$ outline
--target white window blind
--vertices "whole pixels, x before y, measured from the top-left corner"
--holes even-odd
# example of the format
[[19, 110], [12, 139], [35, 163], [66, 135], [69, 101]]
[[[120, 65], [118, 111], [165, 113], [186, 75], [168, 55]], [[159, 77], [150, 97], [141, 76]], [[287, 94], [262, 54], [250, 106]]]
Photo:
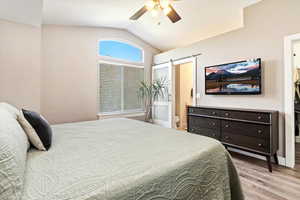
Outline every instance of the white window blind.
[[144, 80], [144, 68], [135, 67], [123, 65], [118, 65], [103, 63], [101, 63], [99, 73], [99, 82], [100, 86], [99, 93], [99, 113], [104, 114], [123, 113], [127, 113], [140, 111], [144, 110], [137, 94], [139, 83]]

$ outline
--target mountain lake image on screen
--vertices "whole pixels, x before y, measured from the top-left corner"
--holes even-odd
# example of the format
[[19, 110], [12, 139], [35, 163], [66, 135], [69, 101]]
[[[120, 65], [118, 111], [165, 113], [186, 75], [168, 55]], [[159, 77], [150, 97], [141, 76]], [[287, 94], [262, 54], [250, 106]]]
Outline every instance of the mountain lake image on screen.
[[255, 60], [244, 61], [226, 64], [214, 66], [206, 67], [205, 70], [205, 82], [206, 94], [261, 94], [261, 59], [253, 59]]

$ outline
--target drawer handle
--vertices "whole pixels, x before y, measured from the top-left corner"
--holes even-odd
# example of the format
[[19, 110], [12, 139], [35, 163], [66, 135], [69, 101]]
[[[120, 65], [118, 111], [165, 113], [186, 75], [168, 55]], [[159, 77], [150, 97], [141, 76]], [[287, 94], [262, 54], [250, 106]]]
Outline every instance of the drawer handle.
[[216, 134], [212, 134], [213, 137], [216, 137]]
[[231, 138], [229, 136], [225, 136], [225, 140], [229, 140]]
[[194, 131], [193, 127], [191, 130], [192, 131]]
[[256, 117], [260, 120], [261, 118], [262, 120], [262, 116], [261, 116]]
[[216, 115], [216, 112], [212, 112], [212, 115]]
[[230, 127], [227, 123], [225, 126], [225, 128], [229, 128]]
[[214, 126], [217, 124], [215, 123], [210, 124], [213, 126]]
[[229, 116], [229, 113], [225, 113], [225, 116]]
[[263, 147], [263, 144], [259, 143], [258, 145], [259, 147]]
[[263, 131], [262, 130], [258, 130], [258, 133], [261, 134], [262, 134]]

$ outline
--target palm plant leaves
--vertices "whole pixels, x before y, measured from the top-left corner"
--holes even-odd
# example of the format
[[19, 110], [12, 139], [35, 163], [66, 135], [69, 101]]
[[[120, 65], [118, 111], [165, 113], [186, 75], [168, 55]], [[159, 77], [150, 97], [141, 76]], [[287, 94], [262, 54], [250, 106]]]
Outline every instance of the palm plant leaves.
[[151, 114], [152, 102], [159, 99], [159, 98], [163, 98], [164, 99], [167, 95], [168, 97], [168, 86], [167, 79], [165, 78], [160, 78], [162, 79], [155, 80], [151, 83], [148, 84], [145, 82], [144, 81], [140, 82], [140, 86], [138, 90], [138, 95], [139, 99], [144, 101], [144, 105], [146, 109], [146, 119], [144, 120], [150, 120], [151, 116]]
[[164, 78], [156, 80], [154, 80], [153, 83], [147, 84], [146, 82], [142, 81], [140, 82], [140, 86], [138, 90], [138, 95], [140, 99], [150, 99], [153, 101], [158, 99], [159, 97], [164, 98], [168, 92], [168, 88], [166, 79]]
[[158, 79], [160, 80], [155, 80], [152, 85], [153, 89], [152, 89], [154, 94], [153, 95], [153, 100], [157, 100], [159, 97], [164, 98], [165, 98], [165, 96], [167, 92], [168, 88], [166, 82], [166, 80], [164, 79]]

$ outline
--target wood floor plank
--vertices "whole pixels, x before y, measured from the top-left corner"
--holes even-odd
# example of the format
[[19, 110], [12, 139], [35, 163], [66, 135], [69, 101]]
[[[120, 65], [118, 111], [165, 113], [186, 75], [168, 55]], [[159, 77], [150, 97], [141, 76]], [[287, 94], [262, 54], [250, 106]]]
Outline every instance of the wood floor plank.
[[[300, 190], [300, 185], [299, 183], [300, 179], [291, 175], [287, 174], [283, 174], [283, 173], [277, 170], [275, 171], [274, 169], [273, 173], [269, 173], [267, 172], [259, 166], [247, 165], [243, 164], [239, 162], [235, 162], [238, 169], [243, 173], [253, 174], [258, 177], [261, 177], [262, 179], [276, 182], [279, 180], [284, 184], [295, 188]], [[243, 167], [239, 167], [242, 165], [244, 165]]]
[[[285, 181], [282, 179], [278, 179], [270, 177], [264, 177], [259, 175], [255, 175], [244, 171], [240, 173], [240, 176], [257, 183], [258, 185], [262, 187], [266, 187], [267, 189], [276, 190], [276, 192], [281, 192], [286, 193], [284, 192], [293, 193], [291, 194], [296, 193], [300, 190], [300, 185], [292, 184], [294, 183], [289, 183]], [[282, 181], [282, 185], [278, 185], [277, 182], [280, 182], [278, 181]], [[283, 184], [284, 186], [284, 187], [282, 186]], [[300, 200], [300, 197], [299, 198]]]
[[[241, 177], [241, 181], [243, 186], [245, 197], [246, 195], [246, 200], [252, 200], [256, 199], [267, 200], [290, 200], [279, 195], [275, 194], [269, 190], [266, 190], [258, 185], [254, 182], [250, 181], [246, 178]], [[251, 195], [252, 196], [248, 196], [247, 193], [250, 193]]]
[[231, 152], [233, 159], [235, 165], [238, 171], [241, 181], [246, 200], [300, 200], [300, 144], [296, 144], [296, 165], [294, 169], [287, 168], [280, 166], [273, 165], [273, 173], [268, 172], [265, 161], [264, 161], [239, 154]]

